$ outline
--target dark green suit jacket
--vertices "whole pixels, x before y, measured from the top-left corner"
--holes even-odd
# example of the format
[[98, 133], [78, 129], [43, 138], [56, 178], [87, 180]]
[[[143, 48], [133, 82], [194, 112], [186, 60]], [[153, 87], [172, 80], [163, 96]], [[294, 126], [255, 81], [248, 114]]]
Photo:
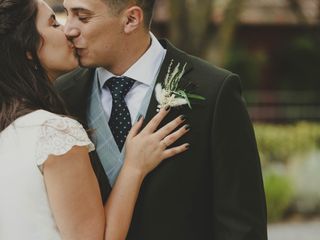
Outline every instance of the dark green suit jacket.
[[[227, 71], [210, 65], [175, 48], [168, 41], [161, 41], [162, 45], [168, 50], [156, 82], [163, 82], [171, 59], [182, 64], [187, 63], [186, 72], [180, 83], [180, 87], [205, 97], [205, 101], [194, 101], [190, 110], [186, 105], [172, 109], [163, 124], [182, 114], [186, 115], [192, 130], [175, 144], [188, 142], [192, 145], [188, 151], [165, 161], [146, 177], [140, 192], [128, 237], [129, 240], [254, 240], [267, 240], [266, 223], [266, 206], [259, 158], [253, 129], [241, 95], [241, 88], [238, 76]], [[72, 114], [76, 116], [85, 124], [86, 120], [87, 98], [91, 89], [93, 77], [92, 70], [79, 69], [56, 82], [57, 88], [65, 100]], [[102, 188], [103, 200], [108, 193], [107, 182], [96, 155], [93, 155], [96, 170]], [[156, 114], [157, 102], [153, 95], [149, 106], [145, 122], [146, 123]]]

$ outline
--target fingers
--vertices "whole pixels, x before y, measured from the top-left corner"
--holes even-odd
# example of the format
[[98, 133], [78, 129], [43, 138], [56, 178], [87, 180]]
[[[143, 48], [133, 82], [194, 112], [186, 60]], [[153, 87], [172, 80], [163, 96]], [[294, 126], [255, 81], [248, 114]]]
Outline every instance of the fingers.
[[189, 149], [190, 145], [190, 144], [187, 143], [176, 147], [175, 147], [168, 149], [163, 152], [163, 159], [166, 159], [172, 157]]
[[144, 119], [142, 115], [141, 115], [139, 119], [132, 127], [128, 134], [127, 139], [131, 139], [132, 138], [138, 134], [141, 128], [143, 123], [143, 119]]
[[170, 107], [165, 107], [167, 108], [161, 108], [159, 112], [159, 113], [156, 114], [146, 126], [141, 132], [141, 133], [145, 134], [149, 133], [149, 134], [154, 132], [158, 127], [161, 122], [165, 117], [168, 113], [170, 109]]
[[160, 129], [155, 133], [157, 135], [158, 139], [162, 139], [164, 138], [168, 135], [180, 125], [184, 122], [186, 118], [184, 117], [186, 116], [182, 115], [178, 117], [170, 122]]
[[164, 145], [164, 148], [166, 148], [173, 144], [175, 142], [190, 130], [190, 126], [188, 125], [184, 125], [184, 126], [162, 139], [160, 143]]

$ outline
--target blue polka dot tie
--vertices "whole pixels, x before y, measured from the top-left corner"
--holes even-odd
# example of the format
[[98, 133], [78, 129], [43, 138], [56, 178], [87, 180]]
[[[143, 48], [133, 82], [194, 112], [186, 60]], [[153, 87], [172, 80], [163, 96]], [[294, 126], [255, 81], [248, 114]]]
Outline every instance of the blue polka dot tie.
[[109, 89], [111, 93], [113, 101], [112, 102], [112, 108], [110, 117], [109, 122], [109, 126], [120, 151], [121, 151], [125, 142], [128, 133], [131, 128], [131, 120], [130, 113], [125, 101], [125, 97], [134, 84], [135, 80], [131, 79], [127, 77], [113, 77], [108, 80], [105, 84]]

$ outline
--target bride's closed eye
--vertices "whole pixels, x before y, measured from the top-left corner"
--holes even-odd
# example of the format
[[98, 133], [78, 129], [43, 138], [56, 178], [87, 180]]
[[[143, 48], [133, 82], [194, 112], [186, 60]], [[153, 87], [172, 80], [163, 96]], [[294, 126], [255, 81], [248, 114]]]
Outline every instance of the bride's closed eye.
[[56, 19], [55, 15], [53, 13], [50, 17], [50, 25], [55, 28], [57, 28], [61, 26], [61, 25]]
[[51, 25], [55, 28], [57, 28], [61, 26], [62, 25], [58, 22], [55, 22]]

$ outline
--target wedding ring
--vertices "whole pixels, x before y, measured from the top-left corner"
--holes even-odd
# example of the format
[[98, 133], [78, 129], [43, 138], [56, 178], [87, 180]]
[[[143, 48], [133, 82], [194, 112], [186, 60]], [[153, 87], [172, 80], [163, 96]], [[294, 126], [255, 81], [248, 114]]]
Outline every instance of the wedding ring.
[[161, 142], [162, 142], [162, 143], [165, 147], [166, 148], [170, 147], [169, 146], [166, 142], [164, 138]]

